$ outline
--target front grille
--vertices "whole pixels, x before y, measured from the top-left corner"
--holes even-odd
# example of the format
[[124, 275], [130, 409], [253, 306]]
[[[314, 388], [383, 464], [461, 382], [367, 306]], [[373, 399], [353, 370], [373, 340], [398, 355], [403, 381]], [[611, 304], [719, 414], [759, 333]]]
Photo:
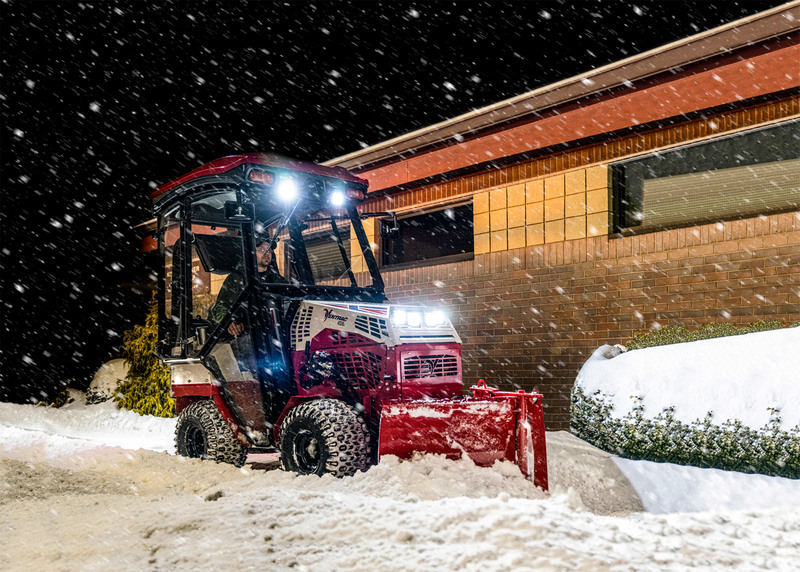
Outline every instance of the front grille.
[[403, 380], [454, 376], [458, 376], [458, 359], [456, 355], [439, 354], [438, 355], [414, 356], [404, 358], [403, 363]]
[[347, 353], [337, 353], [333, 354], [334, 359], [338, 370], [353, 386], [359, 389], [374, 389], [381, 383], [382, 377], [382, 360], [379, 355], [371, 352], [349, 352]]

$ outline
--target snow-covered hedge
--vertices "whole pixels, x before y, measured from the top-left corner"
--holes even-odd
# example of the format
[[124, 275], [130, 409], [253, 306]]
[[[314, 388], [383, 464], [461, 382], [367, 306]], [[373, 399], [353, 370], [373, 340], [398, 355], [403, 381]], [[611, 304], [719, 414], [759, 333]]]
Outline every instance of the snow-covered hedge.
[[580, 371], [572, 393], [571, 429], [573, 433], [600, 448], [631, 458], [800, 478], [800, 328], [786, 329], [649, 348], [626, 352], [606, 345], [598, 349]]
[[643, 332], [638, 332], [626, 345], [628, 350], [701, 340], [736, 335], [779, 329], [789, 327], [788, 323], [778, 320], [765, 320], [739, 327], [728, 322], [722, 322], [705, 324], [695, 330], [690, 330], [681, 325], [675, 326], [667, 326]]

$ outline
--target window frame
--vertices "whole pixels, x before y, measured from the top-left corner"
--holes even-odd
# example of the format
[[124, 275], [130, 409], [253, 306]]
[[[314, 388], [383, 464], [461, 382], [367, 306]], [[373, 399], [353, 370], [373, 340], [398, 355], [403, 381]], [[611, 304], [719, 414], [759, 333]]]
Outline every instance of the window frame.
[[[468, 223], [470, 227], [473, 242], [471, 252], [458, 253], [431, 258], [393, 263], [388, 263], [388, 253], [387, 244], [394, 240], [389, 238], [381, 238], [381, 268], [387, 271], [402, 270], [474, 260], [474, 198], [470, 197], [466, 200], [441, 204], [432, 204], [422, 208], [417, 208], [397, 213], [398, 224], [401, 229], [397, 242], [402, 239], [402, 222], [410, 219], [442, 212], [448, 209], [455, 209], [469, 206], [471, 210]], [[392, 223], [388, 220], [380, 220], [381, 224]]]

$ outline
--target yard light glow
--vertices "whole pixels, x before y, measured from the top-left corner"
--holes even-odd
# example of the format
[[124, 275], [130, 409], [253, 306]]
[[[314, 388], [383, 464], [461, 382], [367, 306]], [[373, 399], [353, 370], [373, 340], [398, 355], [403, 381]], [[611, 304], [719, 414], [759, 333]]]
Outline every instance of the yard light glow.
[[330, 196], [330, 202], [332, 206], [337, 207], [342, 206], [345, 201], [345, 195], [341, 190], [337, 190], [332, 192]]
[[298, 194], [298, 187], [296, 182], [290, 178], [284, 178], [279, 181], [277, 188], [277, 196], [283, 201], [288, 203], [294, 200]]
[[440, 326], [445, 323], [445, 317], [444, 313], [440, 310], [435, 310], [430, 312], [426, 312], [424, 320], [427, 327], [431, 327]]

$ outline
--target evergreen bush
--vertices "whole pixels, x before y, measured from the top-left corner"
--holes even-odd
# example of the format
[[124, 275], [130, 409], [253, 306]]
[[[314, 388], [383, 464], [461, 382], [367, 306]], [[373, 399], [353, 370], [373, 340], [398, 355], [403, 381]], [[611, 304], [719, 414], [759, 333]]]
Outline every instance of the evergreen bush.
[[649, 419], [644, 416], [644, 408], [639, 402], [633, 410], [620, 419], [611, 416], [612, 406], [601, 398], [599, 391], [588, 397], [579, 386], [572, 390], [570, 428], [572, 433], [599, 448], [627, 458], [761, 474], [800, 479], [800, 424], [787, 431], [781, 429], [780, 411], [772, 410], [772, 418], [766, 426], [757, 430], [745, 426], [738, 420], [727, 420], [720, 425], [714, 424], [712, 413], [687, 424], [676, 419], [672, 407]]
[[626, 345], [628, 350], [708, 339], [778, 329], [800, 325], [800, 323], [789, 324], [779, 320], [765, 320], [752, 323], [746, 326], [738, 327], [728, 322], [706, 324], [691, 332], [684, 325], [662, 327], [654, 330], [643, 332], [636, 332]]
[[158, 311], [154, 296], [144, 326], [138, 325], [124, 333], [123, 339], [124, 343], [123, 357], [130, 368], [126, 379], [119, 387], [114, 399], [121, 408], [132, 410], [142, 415], [151, 415], [161, 417], [174, 417], [175, 401], [170, 395], [170, 369], [163, 365], [154, 353], [158, 335]]

